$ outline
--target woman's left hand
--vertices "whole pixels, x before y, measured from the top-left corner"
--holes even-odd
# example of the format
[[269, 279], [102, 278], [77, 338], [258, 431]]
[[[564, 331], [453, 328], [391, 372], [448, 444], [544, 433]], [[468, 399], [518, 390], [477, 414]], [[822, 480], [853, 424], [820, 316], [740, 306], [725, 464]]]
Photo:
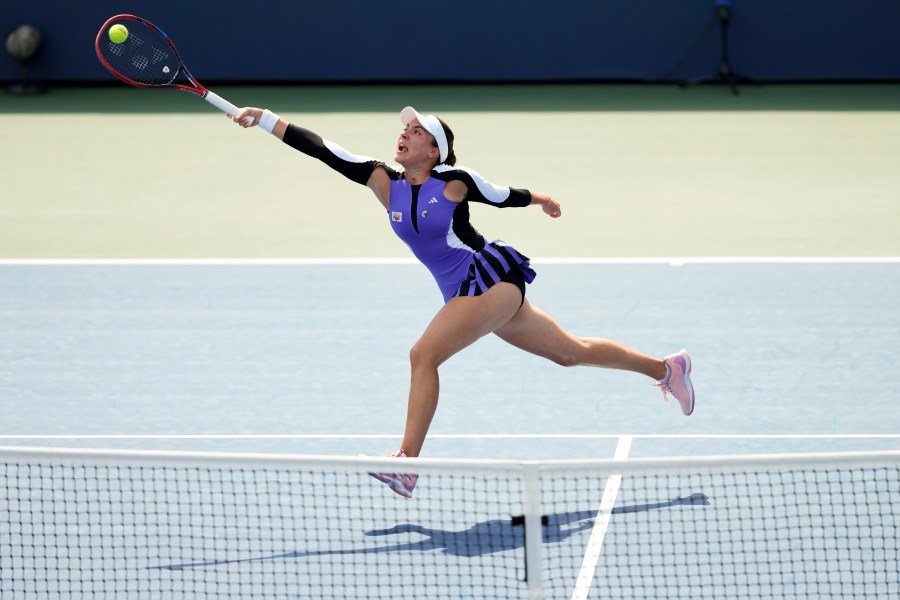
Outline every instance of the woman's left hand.
[[548, 195], [543, 198], [541, 202], [543, 211], [548, 215], [553, 218], [557, 218], [561, 216], [561, 207], [558, 201], [557, 201]]

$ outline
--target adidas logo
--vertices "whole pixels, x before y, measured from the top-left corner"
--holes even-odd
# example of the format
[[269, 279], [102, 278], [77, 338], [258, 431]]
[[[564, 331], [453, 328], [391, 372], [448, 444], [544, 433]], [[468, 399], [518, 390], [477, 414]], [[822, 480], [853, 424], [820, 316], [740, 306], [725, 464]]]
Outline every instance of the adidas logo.
[[431, 198], [428, 203], [431, 204], [438, 203], [439, 201], [434, 197]]

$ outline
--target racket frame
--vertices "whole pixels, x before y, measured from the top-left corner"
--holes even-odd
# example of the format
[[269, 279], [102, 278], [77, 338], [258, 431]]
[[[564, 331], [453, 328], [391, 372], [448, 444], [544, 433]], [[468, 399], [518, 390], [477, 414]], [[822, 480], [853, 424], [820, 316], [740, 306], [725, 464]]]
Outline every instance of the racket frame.
[[[232, 116], [236, 116], [240, 111], [236, 106], [207, 89], [190, 73], [172, 39], [160, 28], [146, 19], [130, 14], [119, 14], [108, 19], [101, 27], [95, 40], [95, 51], [102, 65], [111, 73], [122, 81], [135, 87], [144, 88], [166, 88], [175, 89], [192, 93], [202, 97], [215, 107]], [[107, 29], [113, 22], [130, 20], [138, 22], [159, 33], [169, 46], [177, 62], [177, 68], [170, 82], [159, 84], [150, 84], [137, 81], [127, 77], [118, 72], [105, 58], [101, 50], [101, 43], [105, 43], [104, 36]], [[180, 73], [189, 81], [191, 85], [175, 83]]]

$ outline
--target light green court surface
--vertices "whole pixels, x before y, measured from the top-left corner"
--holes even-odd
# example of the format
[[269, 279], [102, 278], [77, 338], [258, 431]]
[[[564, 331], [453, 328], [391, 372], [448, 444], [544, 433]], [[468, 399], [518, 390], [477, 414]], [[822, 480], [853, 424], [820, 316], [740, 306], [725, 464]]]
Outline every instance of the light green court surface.
[[[780, 86], [745, 87], [734, 97], [724, 87], [578, 85], [574, 86], [211, 87], [237, 105], [262, 105], [352, 151], [391, 162], [401, 127], [397, 114], [406, 103], [439, 115], [454, 129], [459, 164], [473, 168], [494, 183], [548, 192], [562, 202], [563, 218], [552, 221], [537, 208], [500, 210], [473, 205], [473, 223], [488, 239], [501, 238], [534, 257], [752, 256], [899, 256], [900, 248], [900, 85]], [[391, 233], [384, 211], [368, 191], [258, 130], [244, 131], [202, 100], [185, 93], [131, 89], [123, 85], [89, 89], [63, 88], [35, 98], [0, 97], [0, 224], [0, 258], [407, 257], [408, 249]]]

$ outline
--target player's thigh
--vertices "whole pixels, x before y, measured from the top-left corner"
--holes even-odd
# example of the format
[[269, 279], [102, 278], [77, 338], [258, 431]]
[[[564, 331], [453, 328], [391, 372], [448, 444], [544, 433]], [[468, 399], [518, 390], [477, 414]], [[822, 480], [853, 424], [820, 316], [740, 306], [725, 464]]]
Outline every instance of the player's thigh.
[[518, 311], [522, 293], [514, 285], [499, 282], [482, 295], [473, 297], [456, 297], [447, 302], [431, 321], [411, 351], [412, 361], [421, 360], [440, 364], [457, 352], [507, 323]]
[[579, 364], [584, 346], [582, 340], [565, 330], [550, 315], [526, 301], [515, 317], [494, 332], [499, 337], [510, 344], [533, 354], [546, 358], [563, 365]]

